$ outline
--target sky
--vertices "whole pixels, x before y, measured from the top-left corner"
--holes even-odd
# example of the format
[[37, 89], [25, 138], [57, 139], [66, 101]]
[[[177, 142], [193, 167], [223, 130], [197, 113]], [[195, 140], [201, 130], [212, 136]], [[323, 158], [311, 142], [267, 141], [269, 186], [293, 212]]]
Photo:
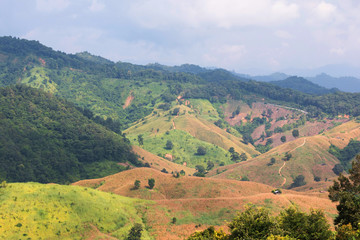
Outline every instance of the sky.
[[349, 73], [360, 69], [360, 1], [356, 0], [188, 0], [0, 0], [0, 36], [12, 36], [38, 41], [47, 46], [68, 53], [86, 51], [112, 60], [139, 64], [158, 63], [168, 65], [195, 64], [205, 67], [220, 67], [232, 71], [257, 75], [281, 71], [288, 73], [304, 70], [312, 70], [327, 66], [323, 69], [336, 69]]

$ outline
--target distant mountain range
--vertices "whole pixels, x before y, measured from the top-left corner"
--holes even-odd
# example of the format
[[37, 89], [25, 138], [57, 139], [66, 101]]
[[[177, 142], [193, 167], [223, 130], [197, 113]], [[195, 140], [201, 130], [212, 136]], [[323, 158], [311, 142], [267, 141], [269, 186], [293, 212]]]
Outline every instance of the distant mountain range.
[[317, 95], [321, 95], [325, 94], [332, 93], [339, 91], [339, 89], [335, 88], [328, 89], [312, 82], [304, 78], [300, 77], [293, 76], [285, 79], [284, 80], [272, 81], [270, 83], [278, 86], [284, 88], [291, 88], [291, 89], [300, 91], [305, 93]]
[[[316, 89], [317, 89], [321, 92], [325, 89], [321, 90], [318, 88], [327, 88], [329, 92], [333, 92], [336, 90], [347, 92], [360, 92], [360, 79], [355, 77], [347, 76], [349, 77], [334, 77], [329, 75], [325, 73], [320, 74], [313, 77], [300, 77], [303, 81], [304, 87], [306, 88], [310, 87], [309, 81], [318, 86], [311, 85]], [[277, 72], [269, 75], [253, 76], [245, 74], [237, 74], [238, 76], [263, 82], [269, 82], [276, 85], [302, 91], [298, 88], [301, 84], [300, 79], [296, 79], [296, 84], [293, 77], [284, 73]], [[293, 84], [299, 85], [297, 87], [292, 87], [292, 83]], [[305, 91], [305, 93], [311, 93], [312, 91]], [[289, 82], [285, 80], [289, 78]], [[285, 82], [278, 82], [283, 81]]]

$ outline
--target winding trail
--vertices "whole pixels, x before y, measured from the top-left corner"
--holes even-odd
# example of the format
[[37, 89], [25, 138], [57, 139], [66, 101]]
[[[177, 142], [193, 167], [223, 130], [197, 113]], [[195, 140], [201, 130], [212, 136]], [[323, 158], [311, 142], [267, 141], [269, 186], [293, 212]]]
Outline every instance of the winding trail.
[[[283, 182], [280, 187], [283, 187], [286, 183], [287, 180], [286, 177], [284, 177], [281, 173], [281, 172], [283, 168], [284, 166], [285, 168], [286, 162], [285, 160], [284, 163], [281, 167], [280, 166], [279, 172], [278, 172], [280, 176], [284, 178]], [[304, 138], [304, 142], [300, 145], [290, 151], [289, 152], [289, 153], [299, 148], [304, 146], [306, 142], [306, 138]]]
[[173, 129], [176, 129], [175, 121], [174, 120], [180, 115], [176, 115], [172, 121], [173, 127]]

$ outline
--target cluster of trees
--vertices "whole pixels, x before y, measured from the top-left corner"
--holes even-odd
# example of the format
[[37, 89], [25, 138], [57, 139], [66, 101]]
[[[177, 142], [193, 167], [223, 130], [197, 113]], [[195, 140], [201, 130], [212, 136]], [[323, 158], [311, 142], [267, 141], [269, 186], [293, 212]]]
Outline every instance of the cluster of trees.
[[246, 154], [244, 153], [239, 154], [238, 151], [237, 153], [233, 147], [230, 147], [228, 151], [229, 151], [231, 155], [230, 156], [231, 160], [235, 162], [244, 161], [246, 161], [248, 158]]
[[338, 216], [336, 217], [334, 222], [337, 227], [338, 234], [337, 239], [360, 239], [360, 172], [360, 155], [357, 155], [355, 160], [352, 163], [352, 167], [349, 171], [350, 175], [349, 176], [345, 176], [341, 174], [331, 187], [329, 189], [329, 198], [333, 201], [338, 203], [337, 208], [338, 212]]
[[[148, 187], [149, 189], [153, 189], [155, 185], [155, 180], [154, 178], [150, 178], [149, 180], [148, 178]], [[136, 180], [134, 181], [134, 185], [132, 189], [132, 190], [136, 190], [140, 188], [141, 182], [140, 180]]]
[[0, 88], [0, 178], [9, 182], [22, 182], [33, 181], [45, 183], [52, 182], [63, 183], [76, 181], [85, 178], [93, 178], [112, 174], [126, 169], [116, 163], [120, 162], [129, 162], [137, 166], [142, 166], [136, 155], [132, 153], [129, 141], [122, 136], [115, 133], [96, 123], [82, 114], [74, 105], [64, 100], [59, 99], [51, 94], [35, 89], [21, 85], [17, 85], [12, 87]]
[[[360, 151], [360, 141], [355, 140], [351, 139], [348, 144], [347, 146], [342, 149], [340, 149], [334, 145], [330, 146], [328, 151], [333, 155], [340, 160], [340, 162], [341, 166], [336, 166], [338, 167], [334, 168], [334, 172], [337, 174], [341, 173], [344, 169], [347, 170], [351, 167], [351, 161]], [[342, 171], [341, 169], [342, 166]]]
[[309, 214], [302, 212], [295, 208], [291, 207], [281, 212], [278, 217], [272, 217], [267, 209], [253, 206], [248, 206], [244, 212], [238, 214], [228, 225], [230, 233], [226, 234], [223, 230], [216, 231], [213, 226], [201, 232], [194, 232], [187, 240], [195, 240], [214, 239], [223, 240], [242, 239], [246, 240], [251, 239], [265, 239], [270, 240], [274, 239], [295, 240], [328, 240], [332, 238], [333, 234], [322, 211], [315, 210], [311, 210]]

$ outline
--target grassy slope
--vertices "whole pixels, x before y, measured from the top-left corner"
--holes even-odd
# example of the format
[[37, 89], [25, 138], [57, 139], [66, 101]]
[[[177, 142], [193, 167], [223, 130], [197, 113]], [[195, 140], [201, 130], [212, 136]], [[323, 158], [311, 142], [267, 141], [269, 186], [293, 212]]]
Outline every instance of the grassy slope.
[[[328, 147], [332, 144], [342, 147], [346, 146], [351, 138], [357, 139], [360, 135], [360, 124], [352, 121], [338, 126], [323, 134], [310, 137], [299, 138], [294, 141], [288, 142], [273, 149], [266, 153], [259, 156], [251, 161], [236, 164], [219, 168], [222, 173], [217, 175], [215, 170], [208, 174], [216, 178], [239, 179], [239, 176], [248, 176], [250, 180], [267, 184], [278, 187], [282, 185], [283, 181], [283, 177], [279, 175], [279, 169], [285, 163], [282, 159], [286, 152], [290, 152], [292, 156], [280, 173], [287, 179], [285, 187], [289, 186], [297, 175], [301, 174], [305, 176], [305, 181], [309, 184], [308, 187], [315, 187], [314, 177], [317, 176], [321, 177], [321, 181], [319, 184], [324, 185], [326, 190], [327, 184], [323, 184], [327, 178], [328, 181], [336, 176], [332, 171], [333, 166], [339, 162], [335, 157], [328, 152]], [[272, 157], [276, 158], [276, 163], [271, 166], [267, 165]]]
[[[136, 200], [91, 189], [74, 186], [67, 186], [51, 184], [47, 185], [35, 183], [13, 183], [0, 190], [0, 234], [2, 239], [82, 239], [87, 238], [89, 233], [92, 228], [97, 228], [101, 232], [95, 231], [92, 235], [103, 235], [112, 236], [120, 239], [124, 239], [134, 223], [143, 223], [137, 212], [137, 207], [140, 207], [147, 202], [143, 200]], [[144, 239], [149, 239], [148, 231], [143, 231]]]
[[[152, 228], [157, 239], [182, 239], [196, 230], [200, 230], [195, 225], [202, 224], [201, 229], [211, 224], [215, 225], [226, 226], [225, 220], [229, 221], [239, 210], [243, 210], [246, 204], [254, 204], [268, 208], [274, 214], [276, 214], [282, 209], [294, 204], [298, 206], [301, 210], [307, 211], [311, 208], [323, 209], [330, 221], [335, 216], [336, 212], [335, 204], [328, 199], [326, 193], [321, 193], [303, 194], [292, 191], [284, 190], [284, 193], [280, 195], [275, 195], [271, 193], [272, 187], [263, 184], [252, 182], [245, 182], [223, 179], [200, 178], [184, 176], [185, 177], [175, 178], [170, 174], [165, 174], [150, 168], [137, 168], [99, 179], [85, 180], [75, 183], [76, 185], [89, 186], [99, 186], [98, 189], [103, 191], [116, 193], [120, 195], [155, 200], [156, 204], [152, 208], [147, 211], [147, 222]], [[150, 177], [155, 179], [155, 186], [153, 190], [147, 188], [147, 181]], [[132, 190], [135, 180], [141, 180], [141, 187], [137, 190]], [[171, 224], [172, 217], [177, 217], [177, 224]]]
[[179, 172], [183, 169], [187, 175], [189, 174], [191, 175], [196, 172], [194, 168], [192, 168], [172, 162], [158, 156], [147, 151], [143, 149], [138, 146], [134, 145], [133, 148], [134, 153], [139, 154], [140, 158], [144, 158], [143, 162], [145, 163], [149, 163], [151, 167], [155, 169], [160, 171], [165, 168], [169, 173], [174, 172]]
[[[240, 139], [215, 126], [212, 122], [207, 121], [206, 118], [211, 118], [215, 116], [215, 109], [211, 109], [204, 99], [204, 105], [208, 107], [203, 111], [207, 114], [203, 115], [198, 114], [195, 110], [183, 105], [177, 105], [172, 108], [180, 107], [180, 114], [177, 116], [173, 116], [165, 112], [159, 110], [157, 114], [153, 114], [146, 117], [144, 121], [139, 121], [134, 125], [125, 131], [128, 137], [134, 145], [138, 145], [137, 136], [142, 134], [144, 138], [144, 144], [143, 148], [150, 152], [163, 157], [167, 154], [171, 154], [175, 162], [180, 164], [187, 163], [187, 166], [193, 167], [198, 164], [206, 166], [206, 161], [212, 161], [216, 164], [223, 162], [226, 164], [232, 163], [229, 155], [227, 151], [230, 147], [234, 147], [240, 153], [245, 152], [249, 156], [259, 153], [251, 146], [243, 144]], [[205, 146], [208, 153], [204, 156], [195, 155], [198, 146]], [[174, 145], [172, 150], [165, 149], [166, 140], [171, 140]], [[198, 105], [203, 100], [197, 100]], [[209, 110], [211, 115], [207, 115]]]

